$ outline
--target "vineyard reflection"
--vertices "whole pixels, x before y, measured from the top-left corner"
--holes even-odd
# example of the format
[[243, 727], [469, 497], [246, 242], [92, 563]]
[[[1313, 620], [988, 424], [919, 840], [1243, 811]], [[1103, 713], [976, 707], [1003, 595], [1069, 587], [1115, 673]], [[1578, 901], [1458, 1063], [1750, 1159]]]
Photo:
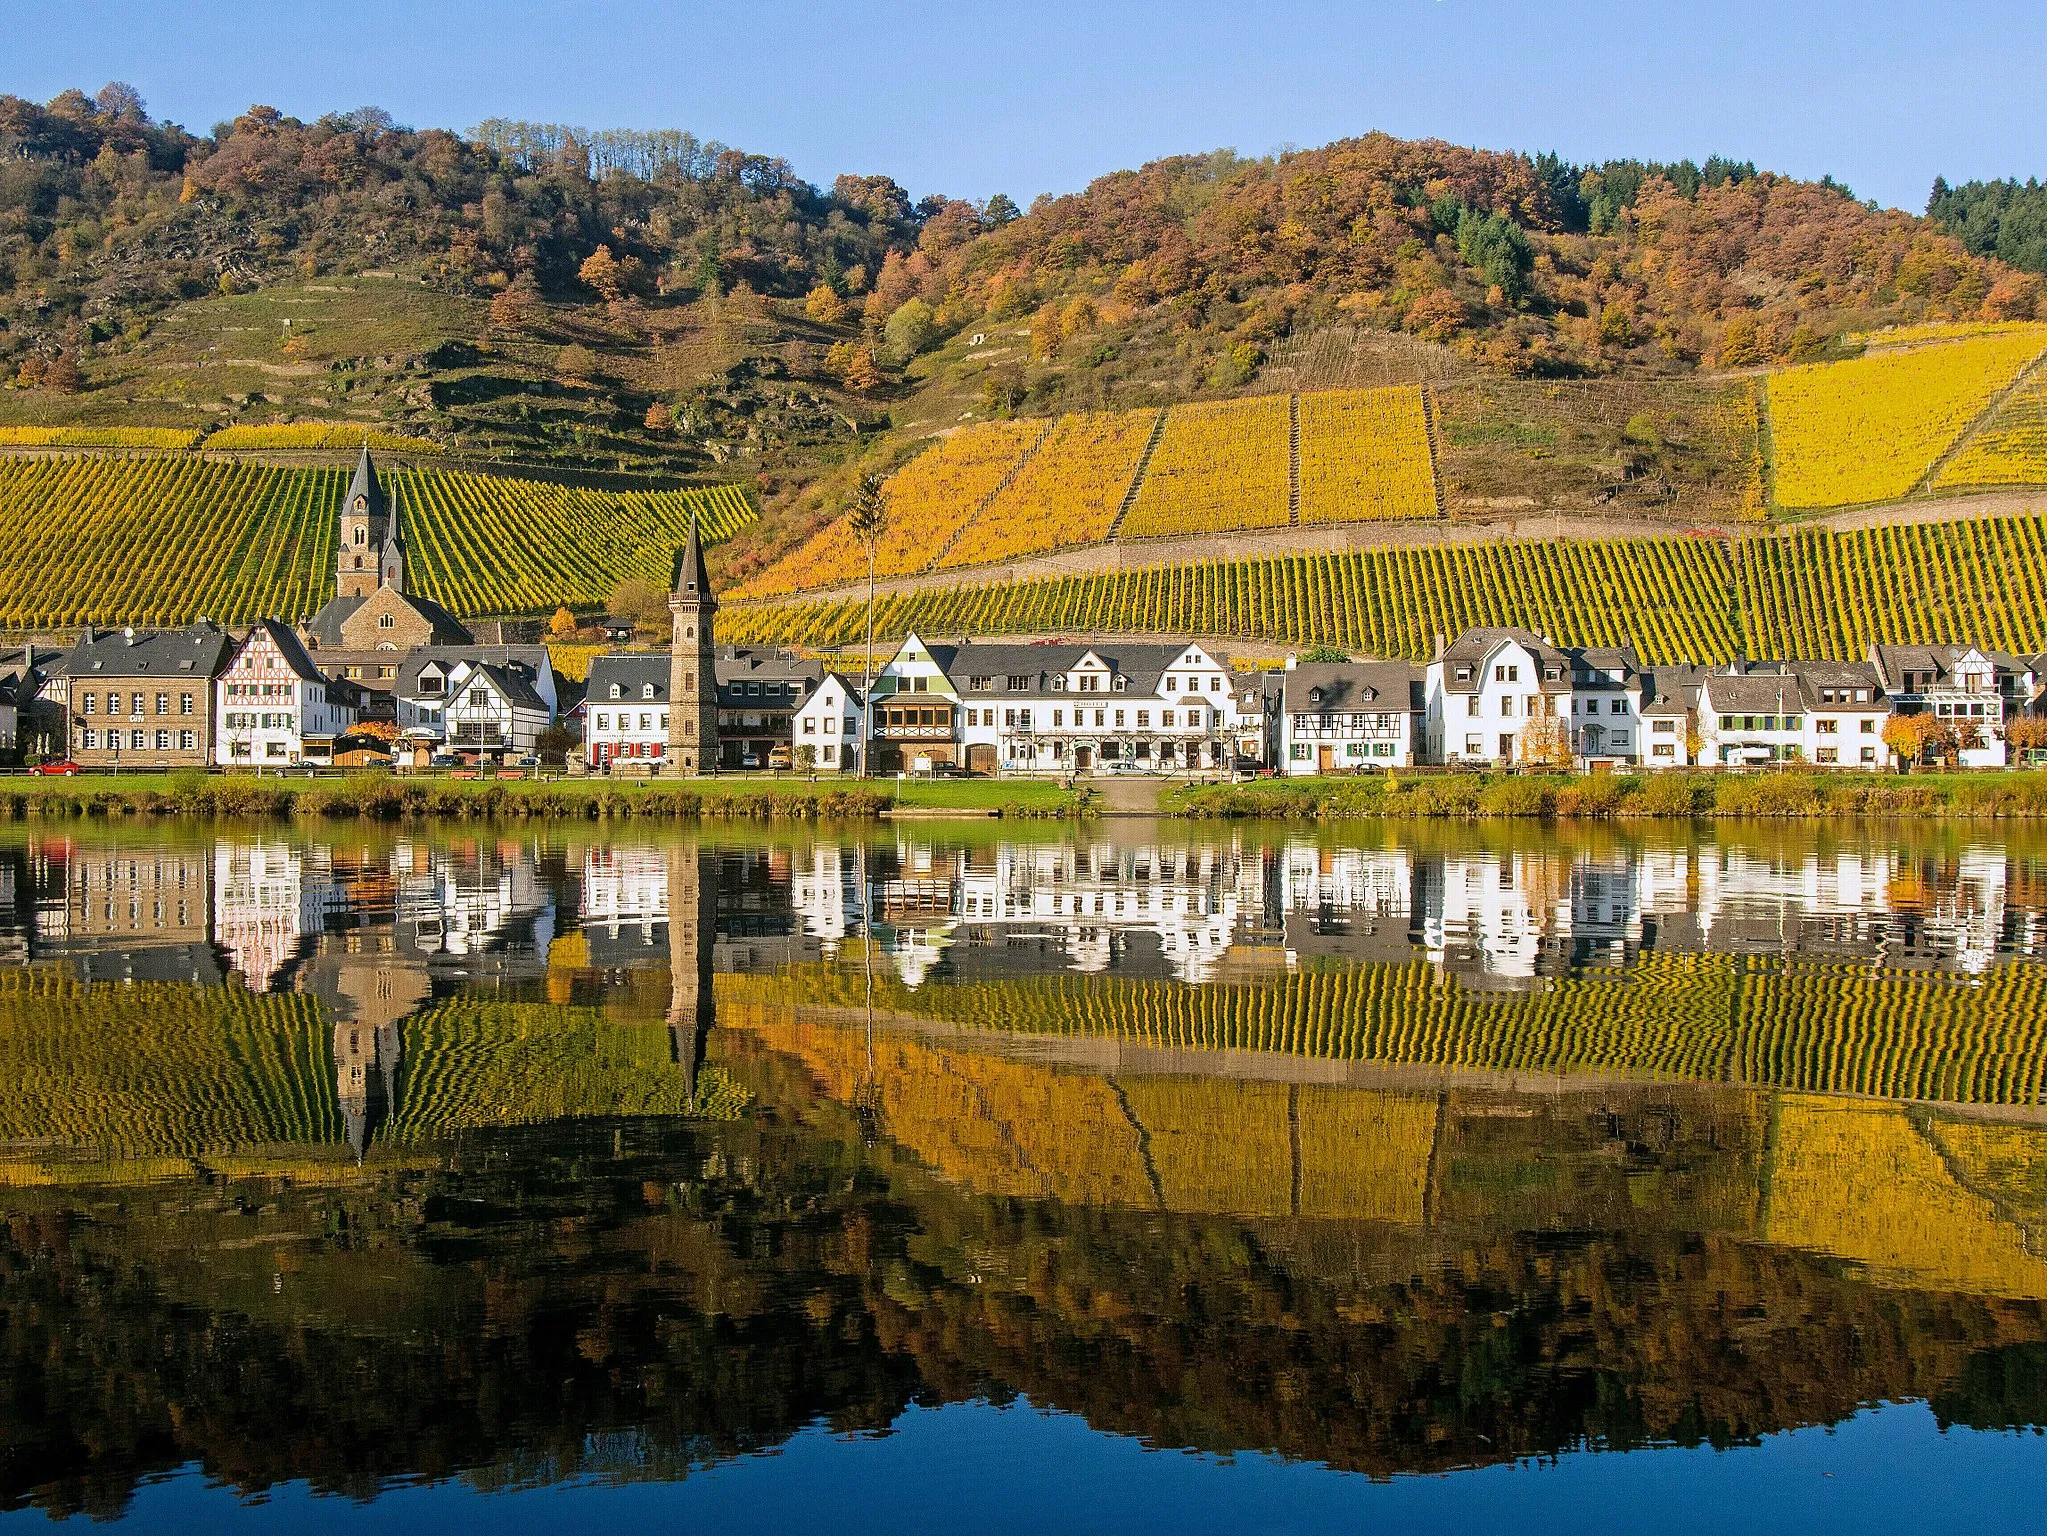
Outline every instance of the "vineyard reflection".
[[1162, 1446], [1269, 1450], [1377, 1475], [1475, 1465], [1587, 1446], [1727, 1445], [1897, 1399], [1930, 1399], [1942, 1421], [1988, 1426], [2047, 1422], [2047, 837], [1798, 827], [1649, 835], [1424, 830], [1370, 841], [1172, 833], [788, 835], [710, 844], [500, 828], [427, 835], [16, 834], [0, 845], [0, 1086], [0, 1502], [118, 1513], [142, 1479], [193, 1461], [243, 1491], [291, 1480], [367, 1495], [391, 1479], [459, 1476], [485, 1489], [585, 1476], [658, 1479], [781, 1441], [809, 1423], [878, 1430], [911, 1403], [1022, 1395]]

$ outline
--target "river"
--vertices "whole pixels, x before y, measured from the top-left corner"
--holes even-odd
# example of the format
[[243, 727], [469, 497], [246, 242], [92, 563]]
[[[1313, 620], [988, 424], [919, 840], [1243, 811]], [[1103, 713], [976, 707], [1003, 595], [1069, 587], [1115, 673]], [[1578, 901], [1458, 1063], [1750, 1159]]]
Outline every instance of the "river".
[[0, 1521], [88, 1518], [166, 1529], [555, 1530], [629, 1524], [852, 1531], [1896, 1528], [2034, 1529], [2047, 1444], [2047, 828], [1386, 826], [1332, 835], [1133, 821], [1021, 831], [995, 824], [665, 836], [653, 828], [148, 826], [0, 832]]

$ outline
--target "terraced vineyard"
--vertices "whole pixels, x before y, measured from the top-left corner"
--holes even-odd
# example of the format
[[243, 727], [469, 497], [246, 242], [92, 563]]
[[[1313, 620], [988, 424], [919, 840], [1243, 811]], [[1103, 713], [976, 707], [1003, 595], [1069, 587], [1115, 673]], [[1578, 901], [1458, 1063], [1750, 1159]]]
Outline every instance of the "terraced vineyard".
[[[343, 469], [292, 469], [190, 458], [67, 458], [0, 461], [0, 627], [22, 629], [98, 624], [177, 624], [203, 613], [221, 622], [308, 615], [332, 594], [336, 519], [348, 476]], [[664, 583], [693, 511], [700, 512], [709, 538], [725, 539], [754, 519], [754, 510], [737, 488], [615, 493], [432, 469], [392, 473], [406, 523], [412, 588], [462, 614], [550, 611], [558, 603], [600, 604], [628, 574]]]
[[1423, 391], [1411, 388], [1328, 392], [1300, 396], [1299, 511], [1303, 524], [1388, 519], [1416, 519], [1434, 516], [1437, 509]]
[[1121, 532], [1127, 537], [1186, 535], [1271, 527], [1289, 523], [1290, 397], [1276, 396], [1178, 406], [1168, 412], [1165, 428]]
[[2036, 372], [2000, 404], [1991, 417], [1944, 468], [1937, 484], [1943, 490], [2014, 485], [2047, 486], [2047, 369]]
[[[1726, 542], [1694, 537], [1607, 541], [1502, 540], [1479, 544], [1217, 561], [884, 595], [877, 603], [877, 634], [1178, 633], [1302, 645], [1331, 644], [1364, 654], [1427, 659], [1437, 633], [1450, 636], [1473, 624], [1517, 624], [1571, 645], [1632, 643], [1647, 663], [1722, 661], [1739, 648], [1749, 655], [1860, 660], [1870, 643], [1944, 640], [1959, 636], [2026, 655], [2047, 649], [2047, 518], [2023, 516], [1745, 537]], [[736, 641], [844, 645], [863, 632], [864, 603], [849, 599], [731, 607], [720, 617], [721, 635]]]
[[2047, 347], [2047, 327], [2018, 327], [1916, 346], [1876, 351], [1861, 359], [1786, 369], [1769, 376], [1768, 397], [1774, 455], [1776, 503], [1793, 509], [1843, 506], [1897, 499], [1910, 493], [1970, 422]]
[[[1436, 517], [1436, 477], [1422, 391], [1406, 387], [1180, 404], [1157, 411], [1082, 413], [1046, 421], [989, 423], [959, 430], [900, 470], [888, 483], [889, 527], [876, 551], [876, 575], [893, 578], [994, 563], [1120, 538], [1180, 537], [1287, 526], [1298, 484], [1301, 521], [1324, 523]], [[841, 518], [732, 595], [746, 599], [774, 597], [856, 582], [866, 576], [866, 550]], [[1292, 432], [1295, 408], [1300, 412], [1298, 453]]]
[[[1615, 644], [1632, 640], [1648, 661], [1725, 660], [1741, 640], [1733, 609], [1732, 575], [1725, 546], [1705, 538], [1592, 542], [1518, 541], [1192, 563], [1131, 571], [905, 592], [877, 601], [877, 634], [1004, 634], [1126, 632], [1233, 636], [1299, 644], [1330, 644], [1382, 656], [1427, 657], [1437, 633], [1449, 636], [1472, 624], [1519, 624], [1569, 642]], [[737, 642], [785, 641], [815, 646], [846, 644], [864, 631], [864, 602], [845, 600], [729, 608], [720, 617], [721, 637]]]
[[1816, 531], [1735, 541], [1735, 607], [1741, 616], [1743, 645], [1749, 655], [1847, 659], [1864, 657], [1872, 642], [1933, 642], [1965, 637], [1974, 643], [2031, 655], [2047, 648], [2047, 518], [2022, 517], [1903, 525], [1844, 531]]

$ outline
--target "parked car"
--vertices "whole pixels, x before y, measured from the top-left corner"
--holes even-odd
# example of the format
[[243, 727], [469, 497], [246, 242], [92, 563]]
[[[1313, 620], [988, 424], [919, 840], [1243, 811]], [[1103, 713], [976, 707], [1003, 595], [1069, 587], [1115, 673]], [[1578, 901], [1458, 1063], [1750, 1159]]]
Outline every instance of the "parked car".
[[429, 759], [430, 768], [443, 769], [457, 766], [458, 760], [455, 755], [448, 753], [432, 753]]
[[35, 776], [76, 776], [82, 771], [79, 765], [73, 761], [66, 759], [58, 761], [41, 763], [30, 767], [27, 772]]
[[761, 761], [757, 754], [747, 753], [740, 758], [740, 767], [744, 769], [760, 769]]
[[779, 771], [790, 770], [793, 766], [793, 753], [791, 747], [784, 745], [777, 745], [770, 750], [767, 760], [767, 765], [770, 770]]
[[529, 753], [521, 756], [516, 759], [514, 766], [526, 769], [536, 768], [541, 764], [538, 755]]

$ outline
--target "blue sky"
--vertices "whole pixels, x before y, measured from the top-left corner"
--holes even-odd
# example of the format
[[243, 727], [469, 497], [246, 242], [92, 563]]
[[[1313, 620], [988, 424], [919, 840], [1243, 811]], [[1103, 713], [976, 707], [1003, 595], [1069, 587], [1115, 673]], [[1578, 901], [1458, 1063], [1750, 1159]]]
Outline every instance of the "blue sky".
[[1921, 209], [1933, 177], [2047, 176], [2047, 4], [2039, 0], [1729, 0], [1325, 0], [1288, 4], [1264, 0], [1010, 0], [1006, 3], [664, 3], [660, 0], [495, 0], [488, 5], [429, 0], [272, 1], [251, 7], [155, 0], [0, 0], [8, 46], [0, 51], [0, 90], [46, 99], [64, 87], [124, 78], [139, 87], [154, 113], [199, 131], [259, 100], [304, 118], [374, 102], [409, 124], [465, 128], [492, 114], [597, 126], [675, 127], [790, 159], [806, 178], [826, 182], [839, 171], [888, 172], [912, 190], [971, 197], [1073, 190], [1097, 174], [1158, 156], [1229, 145], [1249, 155], [1378, 129], [1500, 148], [1555, 149], [1574, 159], [1726, 154], [1806, 177], [1829, 173], [1889, 205]]

